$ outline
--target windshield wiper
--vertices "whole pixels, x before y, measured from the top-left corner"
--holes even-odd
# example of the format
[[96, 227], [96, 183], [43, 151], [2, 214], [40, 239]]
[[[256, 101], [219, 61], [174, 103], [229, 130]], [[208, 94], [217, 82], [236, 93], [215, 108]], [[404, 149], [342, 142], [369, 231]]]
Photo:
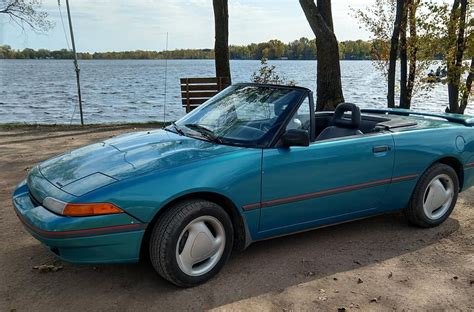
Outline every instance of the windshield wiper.
[[173, 122], [172, 121], [171, 126], [173, 126], [174, 129], [179, 135], [184, 136], [185, 134], [182, 129], [177, 126], [175, 122]]
[[204, 126], [197, 124], [185, 124], [185, 127], [189, 128], [201, 134], [211, 141], [214, 142], [218, 143], [222, 143], [222, 140], [211, 130]]

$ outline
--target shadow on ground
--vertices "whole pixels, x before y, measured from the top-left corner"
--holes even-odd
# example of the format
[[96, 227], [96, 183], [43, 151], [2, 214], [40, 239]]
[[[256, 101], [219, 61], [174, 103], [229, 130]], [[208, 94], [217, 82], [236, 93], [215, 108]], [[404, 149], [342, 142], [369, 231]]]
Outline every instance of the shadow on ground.
[[[295, 285], [364, 266], [368, 266], [424, 248], [439, 241], [457, 230], [460, 224], [454, 219], [450, 219], [440, 227], [433, 229], [417, 229], [408, 225], [400, 215], [387, 215], [266, 241], [253, 244], [244, 252], [235, 254], [217, 277], [205, 284], [191, 289], [180, 289], [170, 284], [158, 276], [147, 261], [132, 265], [114, 265], [90, 266], [66, 264], [62, 271], [44, 274], [32, 272], [26, 276], [22, 274], [23, 280], [14, 282], [17, 284], [1, 296], [8, 299], [10, 308], [27, 309], [29, 305], [22, 307], [19, 298], [25, 296], [39, 308], [44, 309], [52, 305], [61, 310], [70, 308], [93, 309], [103, 307], [131, 310], [147, 308], [154, 308], [160, 310], [207, 309], [216, 307], [269, 292], [279, 292], [290, 286]], [[53, 258], [46, 254], [45, 248], [36, 243], [3, 256], [8, 263], [23, 263], [16, 269], [29, 271], [34, 263], [33, 258], [51, 262]], [[99, 300], [101, 305], [94, 305]]]

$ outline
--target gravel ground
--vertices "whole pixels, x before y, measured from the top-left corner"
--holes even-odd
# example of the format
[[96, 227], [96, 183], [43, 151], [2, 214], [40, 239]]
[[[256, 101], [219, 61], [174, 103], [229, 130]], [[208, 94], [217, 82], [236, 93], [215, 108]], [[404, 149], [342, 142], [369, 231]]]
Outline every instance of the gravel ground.
[[[55, 128], [51, 127], [21, 128], [0, 129], [0, 200], [5, 204], [0, 207], [0, 311], [68, 311], [207, 310], [289, 311], [314, 310], [342, 311], [419, 310], [474, 310], [474, 189], [463, 193], [453, 214], [443, 225], [433, 229], [419, 229], [408, 225], [400, 215], [386, 215], [252, 244], [245, 252], [234, 254], [218, 276], [204, 285], [190, 289], [178, 289], [160, 278], [146, 260], [133, 265], [76, 265], [58, 262], [43, 246], [26, 232], [14, 213], [10, 198], [16, 184], [22, 180], [31, 166], [58, 153], [128, 131], [136, 131], [141, 129], [122, 127]], [[40, 265], [52, 265], [63, 269], [53, 272], [42, 273], [33, 267]]]

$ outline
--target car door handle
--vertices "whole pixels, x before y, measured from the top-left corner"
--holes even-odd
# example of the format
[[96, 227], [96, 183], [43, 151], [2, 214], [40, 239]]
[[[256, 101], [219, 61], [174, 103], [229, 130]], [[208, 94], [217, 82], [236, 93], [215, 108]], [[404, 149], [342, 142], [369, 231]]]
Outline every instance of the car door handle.
[[377, 147], [373, 147], [373, 153], [377, 154], [380, 153], [384, 153], [390, 151], [390, 147], [388, 146], [375, 146]]

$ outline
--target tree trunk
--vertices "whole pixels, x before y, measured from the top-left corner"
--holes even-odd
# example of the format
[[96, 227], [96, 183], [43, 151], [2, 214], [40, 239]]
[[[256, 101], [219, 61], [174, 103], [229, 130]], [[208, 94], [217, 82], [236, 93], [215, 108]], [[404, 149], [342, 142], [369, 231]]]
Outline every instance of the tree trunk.
[[216, 77], [227, 77], [229, 80], [229, 85], [231, 82], [230, 63], [229, 58], [228, 35], [228, 0], [213, 0], [213, 4], [215, 23], [215, 45], [214, 49], [215, 53], [215, 57]]
[[401, 108], [410, 108], [407, 105], [407, 95], [408, 91], [407, 89], [408, 63], [407, 40], [407, 31], [408, 7], [408, 3], [411, 0], [406, 0], [403, 6], [403, 11], [402, 18], [400, 26], [400, 83], [400, 104], [399, 104]]
[[392, 33], [391, 42], [390, 54], [389, 59], [388, 82], [388, 89], [387, 100], [389, 108], [395, 108], [395, 89], [396, 69], [396, 65], [397, 57], [399, 46], [399, 38], [401, 22], [403, 17], [403, 9], [405, 0], [397, 0], [396, 16], [394, 24], [394, 28]]
[[411, 49], [409, 59], [410, 57], [410, 64], [408, 77], [407, 88], [406, 105], [408, 109], [411, 107], [411, 103], [415, 81], [417, 66], [418, 39], [417, 36], [416, 13], [420, 0], [411, 0], [409, 4], [408, 11], [408, 20], [410, 36], [410, 45]]
[[472, 84], [472, 82], [474, 78], [474, 55], [471, 60], [470, 69], [469, 74], [467, 78], [465, 88], [462, 95], [460, 109], [459, 113], [464, 114], [464, 112], [467, 106], [469, 98], [471, 94]]
[[[468, 0], [455, 0], [452, 8], [448, 31], [448, 37], [452, 39], [456, 38], [455, 41], [455, 53], [448, 53], [448, 57], [452, 58], [448, 62], [448, 89], [449, 107], [446, 112], [456, 113], [460, 113], [459, 98], [459, 90], [462, 71], [462, 63], [465, 47], [465, 32], [466, 20], [467, 4]], [[456, 25], [458, 25], [457, 30], [457, 37], [456, 34]]]
[[317, 0], [317, 6], [313, 0], [299, 0], [300, 4], [304, 12], [310, 26], [316, 37], [317, 55], [317, 104], [316, 110], [321, 111], [334, 110], [338, 104], [344, 102], [341, 79], [341, 75], [339, 57], [339, 49], [337, 40], [333, 30], [333, 23], [331, 9], [331, 0]]

